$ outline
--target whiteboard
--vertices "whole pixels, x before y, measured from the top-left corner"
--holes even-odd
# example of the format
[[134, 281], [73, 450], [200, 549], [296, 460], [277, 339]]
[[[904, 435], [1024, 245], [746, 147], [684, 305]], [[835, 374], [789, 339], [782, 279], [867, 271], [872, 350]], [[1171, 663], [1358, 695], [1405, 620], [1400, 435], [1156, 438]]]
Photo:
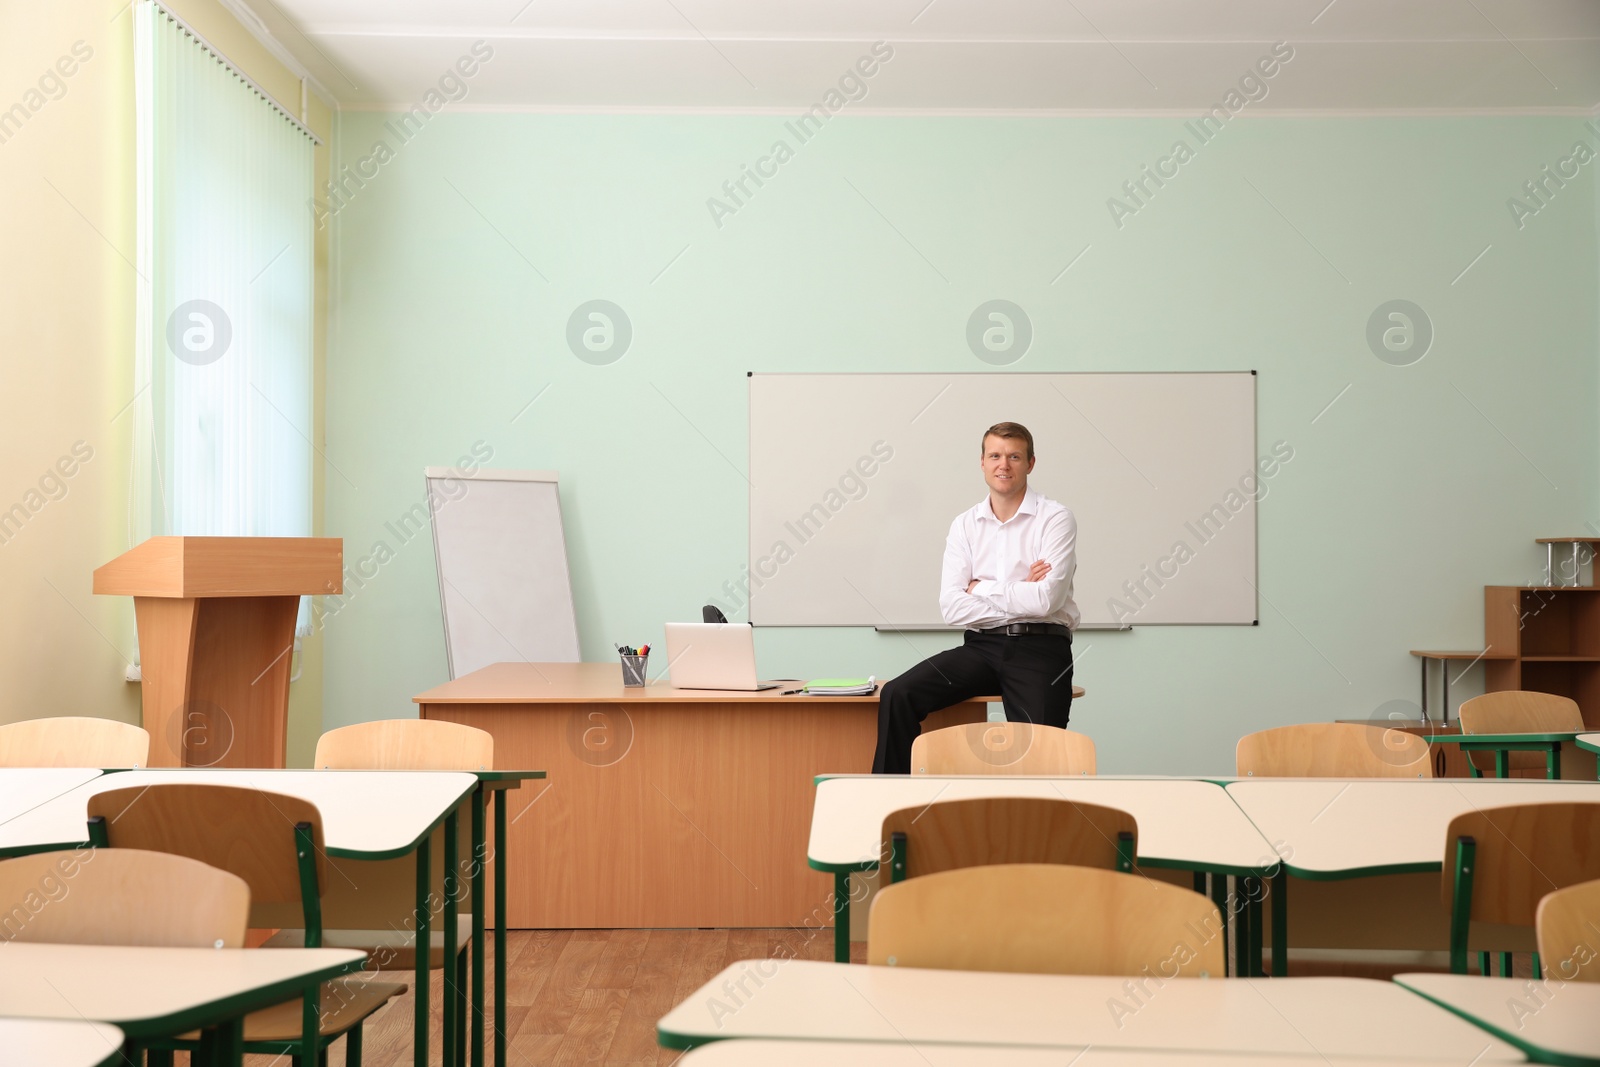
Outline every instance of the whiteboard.
[[451, 679], [497, 662], [577, 662], [580, 658], [575, 612], [565, 548], [557, 475], [553, 472], [428, 467], [425, 471], [428, 506], [431, 513], [448, 663]]
[[1255, 437], [1255, 375], [1251, 372], [1194, 373], [756, 374], [750, 376], [750, 621], [761, 625], [942, 627], [937, 594], [944, 544], [952, 519], [988, 496], [980, 466], [981, 433], [999, 421], [1019, 421], [1033, 433], [1038, 461], [1028, 485], [1072, 510], [1079, 526], [1074, 597], [1084, 624], [1251, 624], [1256, 621], [1257, 495], [1271, 489], [1259, 476]]

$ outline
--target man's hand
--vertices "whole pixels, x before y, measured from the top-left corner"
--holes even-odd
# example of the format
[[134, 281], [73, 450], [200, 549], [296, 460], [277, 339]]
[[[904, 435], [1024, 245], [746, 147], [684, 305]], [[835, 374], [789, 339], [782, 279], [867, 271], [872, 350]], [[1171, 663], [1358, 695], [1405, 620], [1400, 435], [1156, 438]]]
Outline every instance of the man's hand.
[[1051, 569], [1051, 565], [1047, 562], [1043, 560], [1036, 560], [1030, 567], [1028, 575], [1025, 580], [1029, 582], [1037, 582], [1043, 580], [1044, 578]]
[[966, 588], [966, 592], [970, 594], [975, 586], [979, 583], [979, 579], [973, 579]]

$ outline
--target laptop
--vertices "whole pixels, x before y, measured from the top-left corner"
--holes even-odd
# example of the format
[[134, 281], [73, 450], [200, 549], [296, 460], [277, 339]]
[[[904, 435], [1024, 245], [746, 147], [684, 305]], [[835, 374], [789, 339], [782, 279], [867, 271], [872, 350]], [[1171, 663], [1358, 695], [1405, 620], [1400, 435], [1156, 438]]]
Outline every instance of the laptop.
[[739, 691], [756, 691], [776, 688], [782, 683], [757, 681], [752, 625], [739, 623], [665, 623], [666, 645], [670, 683], [674, 688]]

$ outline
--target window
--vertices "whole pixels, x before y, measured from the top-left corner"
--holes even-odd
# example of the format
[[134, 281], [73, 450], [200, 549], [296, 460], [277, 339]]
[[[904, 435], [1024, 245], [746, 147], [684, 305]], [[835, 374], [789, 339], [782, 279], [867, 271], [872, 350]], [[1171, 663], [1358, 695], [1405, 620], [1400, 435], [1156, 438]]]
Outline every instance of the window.
[[[135, 402], [134, 541], [153, 535], [307, 536], [312, 532], [313, 278], [313, 136], [173, 16], [151, 0], [142, 0], [135, 8], [138, 278]], [[302, 600], [300, 633], [309, 633], [307, 602]]]

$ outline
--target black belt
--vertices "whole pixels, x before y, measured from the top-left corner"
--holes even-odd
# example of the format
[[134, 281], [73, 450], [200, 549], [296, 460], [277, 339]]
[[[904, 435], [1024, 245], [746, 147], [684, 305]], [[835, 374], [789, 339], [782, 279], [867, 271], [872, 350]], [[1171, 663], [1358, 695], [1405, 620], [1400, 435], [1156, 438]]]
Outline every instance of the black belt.
[[1022, 635], [1048, 635], [1071, 638], [1071, 630], [1063, 624], [1049, 623], [1014, 623], [1001, 627], [979, 630], [975, 632], [991, 635], [1017, 636]]

